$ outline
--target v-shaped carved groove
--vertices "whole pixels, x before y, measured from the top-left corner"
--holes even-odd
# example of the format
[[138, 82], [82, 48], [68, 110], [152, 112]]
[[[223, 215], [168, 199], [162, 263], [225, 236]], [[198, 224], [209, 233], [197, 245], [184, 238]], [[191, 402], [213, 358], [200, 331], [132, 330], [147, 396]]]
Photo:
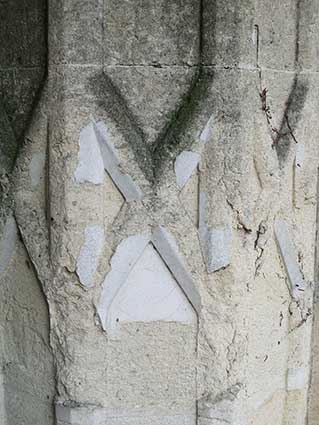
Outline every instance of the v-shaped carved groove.
[[[198, 54], [198, 65], [194, 67], [196, 71], [193, 77], [189, 88], [182, 98], [179, 107], [174, 111], [164, 127], [160, 132], [157, 137], [154, 144], [150, 146], [146, 143], [146, 136], [142, 128], [138, 125], [138, 121], [130, 109], [121, 92], [108, 75], [104, 72], [90, 80], [90, 88], [96, 95], [114, 123], [132, 149], [137, 163], [148, 181], [153, 184], [157, 182], [162, 174], [162, 169], [167, 160], [175, 158], [181, 149], [190, 145], [192, 141], [183, 140], [181, 136], [182, 131], [185, 130], [185, 123], [194, 113], [203, 94], [207, 84], [207, 80], [204, 76], [202, 64], [203, 36], [203, 0], [199, 0], [199, 14], [198, 31], [199, 35]], [[199, 124], [204, 125], [204, 120]], [[205, 119], [207, 123], [207, 117]]]
[[[157, 137], [155, 143], [151, 146], [146, 143], [146, 135], [137, 123], [137, 121], [118, 88], [113, 82], [109, 76], [104, 73], [97, 76], [90, 81], [90, 87], [96, 94], [99, 98], [104, 110], [109, 114], [111, 119], [130, 146], [133, 151], [136, 160], [148, 181], [154, 184], [159, 180], [162, 173], [162, 168], [168, 159], [175, 158], [181, 149], [188, 147], [193, 141], [181, 136], [185, 129], [185, 124], [195, 115], [199, 112], [201, 100], [207, 91], [208, 80], [204, 74], [202, 67], [198, 64], [198, 69], [193, 77], [188, 91], [181, 99], [180, 106], [175, 110], [170, 119]], [[209, 117], [205, 117], [201, 121], [200, 125], [204, 125]]]
[[149, 181], [153, 180], [153, 171], [151, 163], [151, 158], [148, 146], [144, 143], [145, 135], [141, 128], [136, 123], [135, 117], [132, 114], [118, 88], [114, 84], [107, 74], [104, 73], [97, 76], [90, 81], [90, 89], [102, 100], [100, 101], [103, 106], [103, 109], [109, 114], [111, 119], [115, 124], [118, 130], [123, 136], [133, 150], [137, 163]]

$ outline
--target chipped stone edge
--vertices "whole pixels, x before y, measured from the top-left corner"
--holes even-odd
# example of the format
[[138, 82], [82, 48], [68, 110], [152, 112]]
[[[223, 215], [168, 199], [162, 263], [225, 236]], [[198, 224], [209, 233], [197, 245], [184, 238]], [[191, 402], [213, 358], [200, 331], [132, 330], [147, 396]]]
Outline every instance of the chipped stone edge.
[[124, 174], [121, 169], [121, 165], [119, 160], [116, 154], [116, 149], [112, 146], [104, 135], [106, 127], [103, 122], [93, 122], [93, 127], [100, 149], [105, 169], [108, 173], [116, 186], [123, 196], [127, 202], [138, 201], [143, 198], [143, 193], [139, 187], [128, 174]]
[[298, 299], [302, 296], [306, 288], [306, 283], [302, 274], [296, 258], [295, 252], [295, 248], [292, 241], [290, 237], [290, 233], [287, 223], [282, 219], [276, 218], [274, 226], [275, 235], [279, 249], [288, 277], [290, 284], [290, 293], [293, 298]]

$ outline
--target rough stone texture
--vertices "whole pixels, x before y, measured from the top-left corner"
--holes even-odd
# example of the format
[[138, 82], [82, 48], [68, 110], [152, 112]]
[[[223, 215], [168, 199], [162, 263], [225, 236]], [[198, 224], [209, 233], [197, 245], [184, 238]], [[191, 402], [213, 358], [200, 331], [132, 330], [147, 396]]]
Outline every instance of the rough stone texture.
[[[0, 198], [0, 423], [4, 425], [53, 425], [55, 421], [53, 403], [55, 392], [55, 373], [53, 356], [49, 342], [49, 316], [47, 303], [36, 275], [36, 271], [21, 239], [12, 211], [12, 172], [26, 131], [45, 75], [46, 63], [46, 5], [44, 1], [32, 0], [21, 2], [6, 0], [0, 4]], [[43, 170], [46, 156], [44, 144], [44, 152], [40, 149], [31, 156], [27, 173], [22, 174], [29, 194], [35, 191], [42, 204], [44, 199], [43, 184]], [[39, 222], [35, 226], [30, 219], [31, 211], [24, 208], [24, 215], [29, 224], [27, 231], [40, 234]], [[40, 130], [38, 125], [33, 134]], [[37, 209], [37, 201], [32, 208]]]
[[107, 372], [108, 389], [107, 398], [109, 406], [121, 413], [127, 409], [127, 417], [138, 415], [138, 409], [144, 410], [144, 415], [150, 416], [153, 412], [159, 416], [175, 415], [177, 410], [181, 414], [187, 415], [189, 411], [195, 412], [196, 405], [195, 396], [196, 389], [195, 384], [196, 371], [195, 367], [196, 333], [197, 328], [196, 323], [186, 325], [181, 323], [161, 321], [150, 323], [144, 322], [124, 323], [121, 328], [121, 339], [110, 343], [108, 362], [113, 365]]
[[0, 116], [1, 135], [0, 146], [0, 153], [4, 149], [8, 150], [13, 148], [10, 143], [4, 145], [3, 133], [4, 129], [4, 110], [17, 143], [20, 143], [31, 113], [36, 96], [44, 75], [46, 55], [45, 34], [46, 9], [45, 2], [38, 0], [28, 0], [24, 2], [17, 2], [13, 0], [3, 0], [1, 4], [0, 19], [1, 23], [0, 34]]
[[17, 228], [13, 227], [15, 243], [13, 251], [5, 269], [0, 271], [0, 297], [1, 301], [0, 316], [0, 363], [1, 367], [0, 410], [1, 424], [8, 425], [32, 424], [37, 425], [54, 425], [53, 400], [55, 393], [53, 358], [49, 341], [49, 331], [48, 308], [30, 260], [23, 245], [16, 234]]
[[182, 2], [178, 0], [169, 1], [165, 0], [154, 2], [148, 0], [137, 3], [133, 0], [128, 1], [123, 3], [120, 9], [116, 0], [106, 2], [104, 21], [106, 30], [105, 35], [105, 63], [112, 65], [146, 65], [150, 64], [177, 65], [193, 65], [198, 63], [199, 30], [198, 25], [200, 18], [200, 3], [189, 0]]
[[[25, 258], [32, 262], [51, 312], [39, 308], [44, 303], [40, 295], [32, 297], [32, 311], [24, 309], [23, 298], [14, 309], [14, 345], [0, 346], [3, 353], [7, 347], [20, 358], [17, 366], [0, 375], [0, 412], [15, 423], [42, 424], [52, 421], [52, 396], [55, 392], [58, 425], [110, 424], [119, 425], [151, 424], [250, 425], [318, 425], [318, 294], [312, 295], [318, 277], [314, 270], [317, 225], [318, 109], [318, 1], [284, 0], [279, 3], [268, 0], [183, 1], [99, 1], [51, 0], [48, 9], [48, 78], [31, 119], [27, 119], [43, 72], [43, 10], [39, 2], [5, 2], [9, 20], [0, 30], [1, 40], [9, 30], [9, 37], [1, 51], [0, 163], [7, 175], [13, 167], [21, 133], [29, 127], [13, 174], [0, 180], [6, 203], [1, 209], [1, 241], [8, 241], [4, 218], [14, 214], [29, 257], [19, 257], [0, 247], [0, 263], [6, 272], [16, 260], [5, 295], [27, 281]], [[181, 304], [197, 312], [196, 321], [168, 321], [164, 311], [138, 304], [139, 311], [127, 317], [134, 305], [131, 299], [115, 338], [105, 322], [105, 310], [101, 315], [100, 302], [114, 299], [118, 288], [129, 279], [131, 293], [156, 273], [155, 283], [179, 284], [186, 295]], [[174, 166], [181, 152], [191, 152], [201, 159], [195, 173], [182, 171], [184, 187], [178, 188]], [[106, 238], [95, 248], [85, 238], [87, 228], [100, 228]], [[16, 409], [13, 395], [26, 385], [28, 396], [22, 398], [28, 407]], [[29, 33], [18, 48], [9, 53], [7, 47], [21, 31]], [[304, 289], [297, 299], [290, 296], [296, 278], [303, 281]], [[40, 352], [38, 369], [31, 365], [24, 374], [16, 373]], [[116, 265], [117, 255], [127, 241], [133, 241], [123, 258]], [[38, 349], [28, 343], [34, 333], [41, 336]], [[90, 287], [81, 284], [82, 276], [89, 277]], [[23, 66], [19, 65], [17, 53], [23, 52]], [[47, 346], [49, 319], [51, 352]], [[37, 41], [35, 50], [29, 48], [34, 36]], [[50, 406], [43, 402], [43, 395], [49, 395]], [[57, 369], [53, 383], [52, 359]], [[146, 246], [151, 260], [142, 256]], [[205, 209], [199, 199], [205, 194]], [[29, 35], [32, 28], [42, 34]], [[103, 160], [103, 174], [97, 145]], [[13, 404], [7, 403], [7, 389]]]

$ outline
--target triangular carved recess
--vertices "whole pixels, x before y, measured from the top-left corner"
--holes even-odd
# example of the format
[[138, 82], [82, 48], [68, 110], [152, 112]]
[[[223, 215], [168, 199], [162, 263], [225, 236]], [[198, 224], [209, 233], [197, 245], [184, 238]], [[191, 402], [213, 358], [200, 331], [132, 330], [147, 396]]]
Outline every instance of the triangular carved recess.
[[[104, 280], [101, 296], [97, 308], [103, 329], [113, 332], [120, 316], [124, 322], [131, 317], [131, 321], [139, 320], [139, 313], [133, 313], [134, 308], [139, 309], [142, 314], [149, 308], [147, 313], [148, 321], [169, 319], [184, 322], [193, 322], [195, 315], [199, 316], [201, 308], [201, 301], [199, 293], [180, 253], [176, 242], [172, 235], [162, 226], [158, 226], [153, 231], [152, 236], [141, 234], [130, 236], [119, 244], [111, 260], [111, 269]], [[163, 310], [156, 307], [158, 303], [168, 303]], [[115, 299], [116, 315], [112, 306]]]
[[125, 283], [116, 296], [110, 308], [108, 319], [110, 323], [125, 322], [138, 322], [167, 321], [187, 323], [196, 323], [197, 319], [196, 313], [180, 287], [155, 249], [152, 244], [148, 244], [141, 256], [137, 261], [129, 274]]
[[108, 67], [105, 73], [99, 75], [90, 81], [90, 88], [99, 99], [100, 104], [133, 150], [136, 160], [148, 180], [154, 183], [161, 174], [162, 166], [168, 158], [173, 159], [181, 149], [185, 149], [195, 141], [197, 132], [204, 127], [210, 115], [207, 105], [203, 109], [203, 100], [206, 95], [210, 79], [203, 71], [201, 66], [187, 67], [133, 67]]

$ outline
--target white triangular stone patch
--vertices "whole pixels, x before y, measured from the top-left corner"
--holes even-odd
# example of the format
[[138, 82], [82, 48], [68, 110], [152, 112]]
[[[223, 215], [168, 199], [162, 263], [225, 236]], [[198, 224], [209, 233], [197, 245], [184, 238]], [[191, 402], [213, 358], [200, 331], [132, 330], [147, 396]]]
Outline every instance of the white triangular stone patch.
[[108, 316], [108, 323], [111, 328], [122, 322], [142, 322], [169, 321], [187, 323], [193, 323], [197, 321], [197, 315], [180, 287], [153, 246], [152, 244], [148, 244], [129, 274], [124, 284], [119, 291], [111, 305]]

